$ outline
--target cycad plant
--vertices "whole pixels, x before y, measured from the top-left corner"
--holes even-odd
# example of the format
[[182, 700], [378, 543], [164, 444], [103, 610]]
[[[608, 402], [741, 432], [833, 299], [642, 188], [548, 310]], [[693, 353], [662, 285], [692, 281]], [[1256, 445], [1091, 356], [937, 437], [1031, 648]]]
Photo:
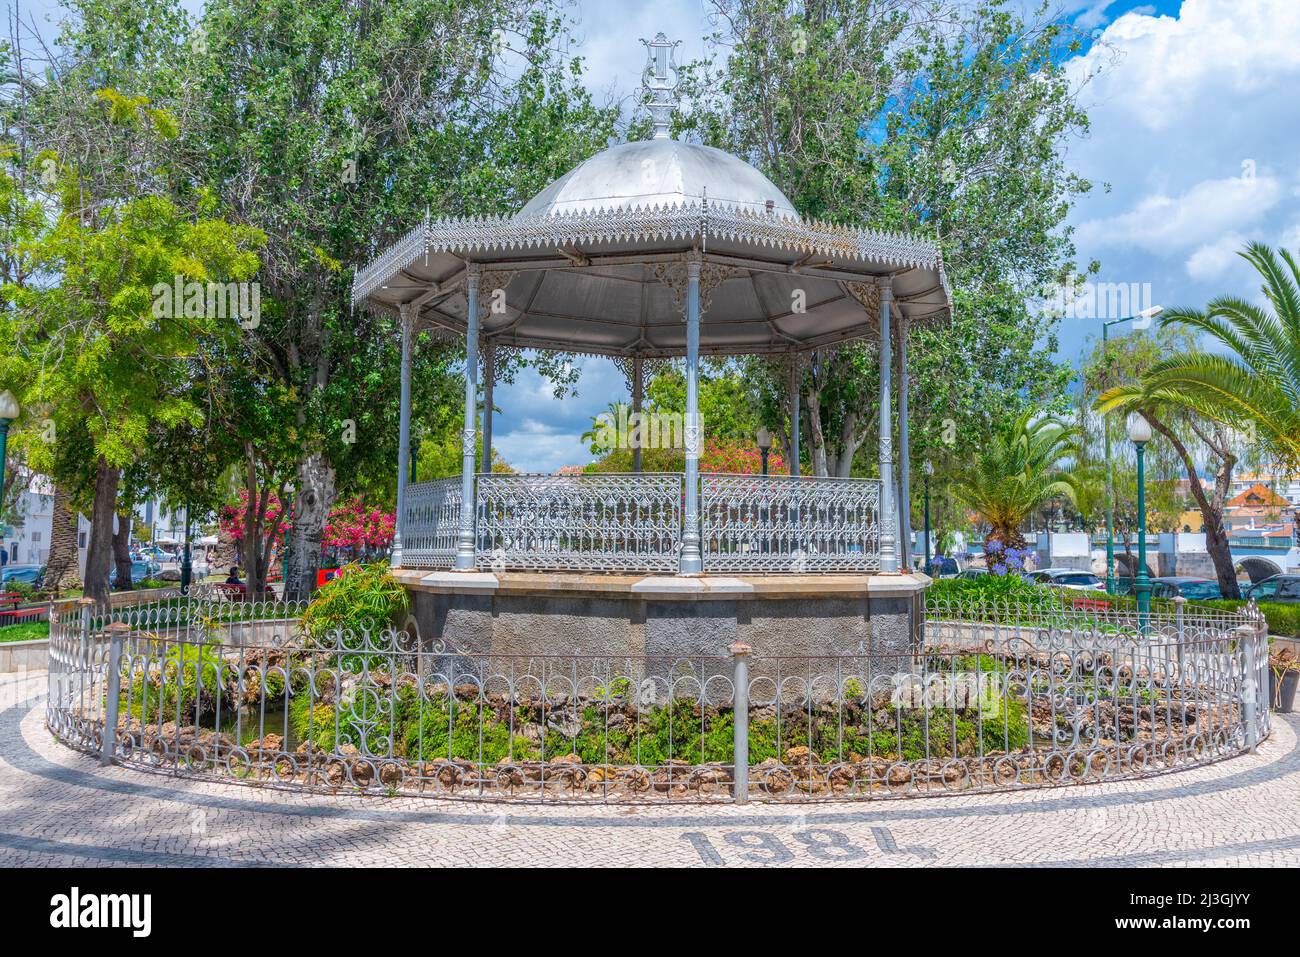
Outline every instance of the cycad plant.
[[1203, 334], [1227, 352], [1196, 349], [1179, 352], [1150, 367], [1140, 383], [1113, 388], [1099, 396], [1098, 407], [1104, 411], [1167, 405], [1180, 406], [1229, 426], [1245, 429], [1262, 448], [1284, 466], [1300, 467], [1300, 267], [1291, 253], [1284, 249], [1276, 251], [1262, 243], [1251, 243], [1241, 255], [1260, 273], [1266, 306], [1231, 296], [1215, 298], [1204, 311], [1181, 308], [1170, 311], [1161, 321], [1165, 325], [1176, 323]]
[[1077, 453], [1078, 430], [1052, 417], [1034, 418], [1032, 413], [1026, 412], [994, 431], [984, 447], [966, 469], [959, 473], [952, 489], [960, 502], [980, 515], [990, 526], [984, 542], [986, 554], [1001, 548], [1024, 549], [1025, 541], [1020, 529], [1030, 514], [1051, 497], [1062, 496], [1074, 503], [1076, 495], [1076, 478], [1061, 467], [1061, 462]]

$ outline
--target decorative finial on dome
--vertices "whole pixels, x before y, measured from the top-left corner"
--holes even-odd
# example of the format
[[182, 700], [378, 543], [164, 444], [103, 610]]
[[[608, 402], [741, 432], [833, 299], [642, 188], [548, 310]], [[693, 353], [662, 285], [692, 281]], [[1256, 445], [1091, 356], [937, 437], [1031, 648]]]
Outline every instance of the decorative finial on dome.
[[680, 71], [675, 59], [675, 49], [682, 41], [669, 41], [664, 33], [660, 31], [652, 41], [640, 40], [647, 48], [647, 62], [642, 76], [643, 86], [650, 95], [649, 108], [654, 126], [653, 139], [668, 139], [672, 112], [676, 104], [676, 92], [680, 83]]

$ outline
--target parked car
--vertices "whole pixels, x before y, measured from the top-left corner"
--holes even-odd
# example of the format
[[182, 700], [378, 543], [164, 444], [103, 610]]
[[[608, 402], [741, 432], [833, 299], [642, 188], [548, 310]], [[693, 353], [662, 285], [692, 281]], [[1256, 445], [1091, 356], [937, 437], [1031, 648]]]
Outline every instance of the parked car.
[[157, 562], [170, 561], [170, 556], [160, 548], [153, 546], [141, 546], [132, 550], [132, 559]]
[[[37, 587], [43, 575], [45, 566], [33, 564], [9, 564], [0, 568], [0, 586], [8, 582], [19, 582]], [[0, 591], [5, 590], [0, 587]]]
[[1252, 585], [1244, 591], [1243, 598], [1248, 600], [1252, 599], [1257, 602], [1300, 603], [1300, 574], [1282, 574], [1270, 577]]
[[1169, 599], [1180, 597], [1191, 600], [1217, 600], [1223, 597], [1217, 581], [1208, 579], [1184, 576], [1157, 577], [1151, 580], [1152, 589], [1150, 594], [1152, 598]]
[[[132, 584], [137, 586], [147, 578], [158, 579], [161, 573], [161, 567], [157, 561], [137, 559], [131, 562], [131, 572]], [[117, 579], [116, 563], [108, 574], [110, 585]]]
[[1035, 583], [1077, 591], [1105, 591], [1104, 581], [1093, 573], [1070, 568], [1046, 568], [1029, 573], [1029, 580]]
[[970, 580], [981, 578], [989, 574], [987, 568], [969, 567], [962, 570], [955, 576], [957, 579]]

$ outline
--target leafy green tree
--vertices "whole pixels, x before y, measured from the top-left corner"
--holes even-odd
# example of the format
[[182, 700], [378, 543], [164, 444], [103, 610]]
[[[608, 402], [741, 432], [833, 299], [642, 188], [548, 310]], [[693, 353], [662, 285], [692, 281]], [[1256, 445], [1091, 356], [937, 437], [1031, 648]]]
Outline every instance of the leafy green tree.
[[[57, 431], [76, 436], [83, 428], [90, 441], [95, 478], [85, 583], [87, 595], [103, 597], [108, 586], [113, 517], [119, 510], [118, 489], [121, 473], [142, 454], [151, 426], [168, 428], [195, 421], [200, 413], [187, 393], [186, 365], [206, 338], [233, 334], [236, 325], [174, 301], [164, 306], [157, 290], [171, 291], [179, 279], [205, 289], [208, 283], [249, 280], [257, 272], [261, 232], [210, 216], [192, 218], [166, 197], [148, 196], [133, 201], [86, 204], [86, 184], [76, 163], [54, 154], [60, 168], [51, 202], [56, 211], [42, 232], [22, 246], [23, 272], [53, 277], [47, 285], [8, 283], [3, 291], [8, 307], [0, 331], [0, 378], [21, 383], [26, 399], [41, 409]], [[111, 128], [127, 123], [139, 138], [170, 138], [175, 127], [145, 101], [106, 90], [96, 95]], [[34, 467], [57, 475], [61, 457], [49, 444], [33, 442], [27, 447]]]
[[1166, 403], [1182, 407], [1232, 427], [1248, 431], [1285, 468], [1300, 469], [1300, 267], [1289, 250], [1275, 251], [1263, 243], [1252, 243], [1240, 254], [1261, 276], [1261, 291], [1268, 307], [1232, 296], [1215, 298], [1204, 311], [1187, 308], [1174, 309], [1161, 318], [1162, 325], [1180, 327], [1203, 336], [1225, 350], [1222, 354], [1190, 346], [1152, 365], [1139, 384], [1114, 388], [1102, 396], [1103, 407], [1114, 408], [1134, 400]]
[[[213, 0], [200, 18], [204, 53], [190, 59], [188, 82], [201, 94], [193, 112], [201, 126], [191, 161], [238, 221], [262, 226], [268, 234], [264, 283], [274, 305], [252, 336], [275, 380], [292, 398], [299, 445], [289, 593], [310, 589], [328, 508], [338, 493], [393, 493], [396, 453], [397, 322], [390, 315], [350, 309], [350, 273], [429, 212], [433, 215], [506, 212], [610, 139], [617, 110], [595, 106], [580, 84], [580, 63], [557, 54], [562, 27], [551, 0], [483, 0], [453, 5], [437, 0], [387, 0], [359, 6], [342, 0]], [[562, 358], [541, 355], [534, 361], [563, 379]], [[508, 379], [513, 358], [501, 364]]]
[[[1300, 272], [1290, 251], [1275, 252], [1265, 244], [1251, 243], [1241, 255], [1256, 268], [1262, 279], [1262, 292], [1271, 309], [1234, 297], [1216, 297], [1204, 311], [1187, 308], [1172, 309], [1161, 319], [1161, 326], [1204, 337], [1224, 348], [1226, 353], [1210, 353], [1191, 340], [1149, 365], [1138, 381], [1115, 385], [1097, 397], [1098, 410], [1143, 414], [1185, 465], [1192, 495], [1203, 517], [1209, 552], [1224, 598], [1240, 596], [1222, 512], [1231, 493], [1231, 472], [1242, 455], [1257, 446], [1286, 469], [1300, 463]], [[1181, 434], [1180, 423], [1184, 423], [1215, 461], [1213, 488], [1206, 489], [1197, 472], [1198, 447]]]
[[[1094, 407], [1098, 394], [1118, 384], [1136, 382], [1154, 362], [1192, 341], [1188, 335], [1170, 328], [1118, 336], [1106, 342], [1095, 341], [1081, 364], [1075, 412], [1080, 433], [1079, 449], [1074, 468], [1080, 484], [1074, 504], [1083, 528], [1103, 532], [1106, 526], [1106, 469], [1111, 469], [1115, 538], [1129, 555], [1138, 532], [1136, 454], [1128, 435], [1127, 416], [1098, 413]], [[1145, 495], [1148, 530], [1174, 531], [1188, 506], [1187, 497], [1179, 492], [1179, 479], [1200, 480], [1185, 473], [1185, 465], [1173, 445], [1162, 439], [1147, 445]], [[1200, 443], [1185, 417], [1169, 418], [1168, 425], [1177, 432], [1181, 441], [1207, 452], [1212, 470], [1221, 467], [1221, 460]], [[1107, 436], [1110, 442], [1110, 457], [1105, 456]]]
[[[689, 88], [694, 112], [678, 120], [679, 128], [745, 157], [764, 169], [804, 215], [928, 235], [940, 240], [957, 301], [951, 325], [911, 329], [913, 448], [919, 458], [948, 445], [955, 459], [978, 446], [990, 423], [1047, 402], [1059, 403], [1070, 373], [1050, 358], [1055, 344], [1051, 324], [1028, 307], [1041, 288], [1068, 275], [1073, 252], [1064, 220], [1074, 197], [1090, 188], [1063, 165], [1065, 139], [1087, 128], [1060, 62], [1077, 44], [1065, 26], [1050, 20], [1027, 22], [996, 0], [961, 9], [945, 4], [934, 18], [918, 4], [872, 0], [789, 4], [775, 0], [713, 0], [727, 54], [724, 64], [695, 63]], [[806, 435], [813, 469], [820, 474], [853, 474], [856, 451], [873, 437], [877, 351], [861, 342], [812, 354], [802, 380]], [[784, 394], [783, 372], [763, 359], [747, 363], [747, 377], [768, 376], [768, 395]]]

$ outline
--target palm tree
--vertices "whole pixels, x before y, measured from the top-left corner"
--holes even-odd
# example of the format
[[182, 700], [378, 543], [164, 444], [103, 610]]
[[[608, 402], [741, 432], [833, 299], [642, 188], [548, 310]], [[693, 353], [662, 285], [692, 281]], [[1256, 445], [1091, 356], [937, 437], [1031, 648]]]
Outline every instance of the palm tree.
[[1186, 408], [1231, 427], [1249, 427], [1255, 440], [1283, 466], [1300, 467], [1300, 268], [1289, 250], [1276, 251], [1261, 243], [1251, 243], [1241, 254], [1263, 278], [1262, 291], [1272, 309], [1235, 297], [1216, 297], [1204, 312], [1190, 309], [1175, 309], [1162, 318], [1162, 325], [1176, 323], [1203, 334], [1228, 350], [1228, 355], [1194, 349], [1175, 354], [1151, 367], [1138, 385], [1113, 388], [1098, 398], [1101, 410], [1165, 403]]
[[1054, 418], [1045, 417], [1034, 420], [1032, 413], [1027, 411], [995, 431], [972, 463], [955, 478], [953, 490], [959, 501], [982, 517], [990, 527], [984, 540], [987, 555], [990, 542], [997, 541], [1007, 548], [1024, 549], [1025, 541], [1020, 529], [1033, 510], [1054, 496], [1063, 496], [1073, 503], [1076, 499], [1077, 484], [1074, 476], [1059, 467], [1059, 462], [1077, 453], [1078, 430]]
[[77, 514], [66, 485], [55, 483], [52, 510], [52, 527], [49, 552], [42, 584], [44, 589], [56, 592], [72, 587], [78, 582]]
[[[595, 455], [607, 454], [615, 447], [619, 439], [617, 432], [622, 414], [631, 408], [630, 403], [620, 402], [609, 402], [606, 411], [592, 417], [592, 427], [580, 436], [580, 441], [589, 444], [591, 453]], [[615, 441], [615, 446], [607, 445], [612, 437]], [[610, 429], [615, 430], [615, 434], [611, 436]]]
[[[1234, 297], [1216, 297], [1204, 311], [1183, 308], [1172, 310], [1162, 320], [1162, 325], [1177, 323], [1226, 348], [1227, 354], [1188, 348], [1152, 365], [1138, 383], [1112, 388], [1097, 398], [1100, 411], [1141, 412], [1184, 460], [1191, 491], [1203, 515], [1209, 553], [1224, 597], [1238, 597], [1236, 575], [1222, 516], [1238, 451], [1226, 430], [1246, 427], [1254, 441], [1286, 470], [1300, 469], [1300, 269], [1291, 253], [1253, 242], [1240, 254], [1262, 275], [1262, 291], [1272, 309]], [[1194, 456], [1168, 421], [1180, 413], [1187, 418], [1196, 436], [1215, 454], [1221, 464], [1212, 491], [1203, 488]]]

